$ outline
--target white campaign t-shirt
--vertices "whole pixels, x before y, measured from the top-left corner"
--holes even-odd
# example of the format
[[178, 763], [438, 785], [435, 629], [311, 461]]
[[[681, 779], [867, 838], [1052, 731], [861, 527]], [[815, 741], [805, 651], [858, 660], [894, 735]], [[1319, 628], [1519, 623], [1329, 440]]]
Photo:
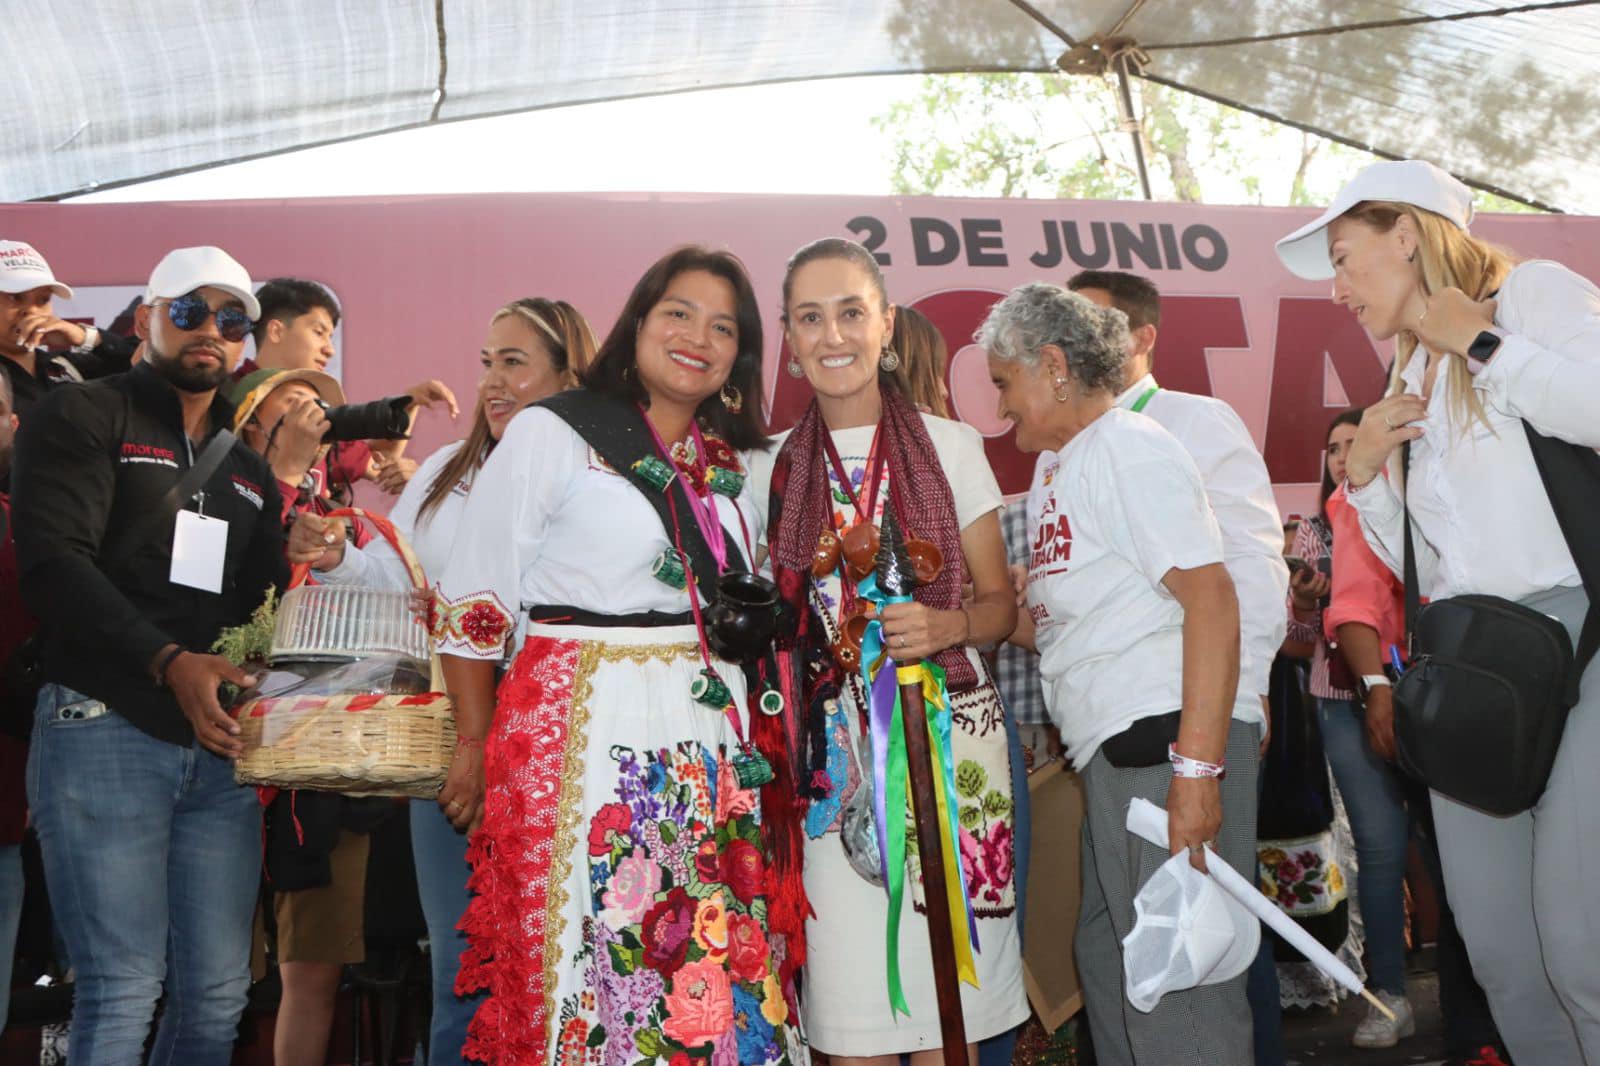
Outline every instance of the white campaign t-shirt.
[[[1028, 500], [1030, 538], [1028, 604], [1035, 623], [1047, 707], [1076, 766], [1083, 767], [1102, 743], [1139, 719], [1182, 709], [1183, 609], [1161, 582], [1169, 569], [1190, 569], [1224, 561], [1222, 539], [1193, 459], [1171, 434], [1144, 415], [1113, 407], [1056, 453], [1041, 454]], [[1261, 722], [1258, 697], [1234, 703], [1234, 718]]]

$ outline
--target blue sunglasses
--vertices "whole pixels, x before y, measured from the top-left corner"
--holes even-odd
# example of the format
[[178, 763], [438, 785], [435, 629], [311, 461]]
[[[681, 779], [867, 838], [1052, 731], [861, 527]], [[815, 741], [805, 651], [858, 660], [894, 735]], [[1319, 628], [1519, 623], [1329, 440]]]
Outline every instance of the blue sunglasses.
[[251, 331], [252, 323], [247, 313], [240, 307], [229, 305], [213, 311], [203, 297], [197, 293], [190, 293], [167, 302], [167, 313], [172, 324], [180, 330], [193, 331], [202, 327], [214, 314], [218, 331], [225, 340], [236, 343], [242, 341]]

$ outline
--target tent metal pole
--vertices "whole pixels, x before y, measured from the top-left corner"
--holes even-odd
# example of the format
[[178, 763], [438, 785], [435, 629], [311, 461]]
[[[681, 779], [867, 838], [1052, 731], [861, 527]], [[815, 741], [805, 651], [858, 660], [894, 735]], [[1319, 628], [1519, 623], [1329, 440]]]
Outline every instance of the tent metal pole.
[[1128, 73], [1129, 54], [1124, 51], [1113, 58], [1118, 82], [1120, 108], [1124, 126], [1132, 140], [1134, 155], [1143, 195], [1147, 201], [1154, 200], [1148, 173], [1139, 120], [1134, 110]]

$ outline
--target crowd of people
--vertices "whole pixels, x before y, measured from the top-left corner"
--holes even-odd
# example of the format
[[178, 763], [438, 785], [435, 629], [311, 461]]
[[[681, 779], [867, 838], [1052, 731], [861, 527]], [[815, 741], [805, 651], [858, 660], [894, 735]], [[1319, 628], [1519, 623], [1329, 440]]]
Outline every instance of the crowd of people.
[[[0, 243], [0, 639], [10, 736], [0, 736], [0, 956], [8, 966], [21, 890], [16, 848], [26, 819], [38, 833], [55, 924], [75, 985], [70, 1062], [227, 1063], [245, 1003], [260, 892], [283, 990], [273, 1048], [280, 1064], [324, 1061], [343, 966], [360, 960], [367, 837], [393, 805], [304, 790], [281, 792], [265, 807], [233, 778], [242, 734], [219, 690], [259, 680], [210, 649], [304, 565], [318, 584], [404, 590], [412, 578], [397, 548], [329, 514], [362, 479], [398, 496], [389, 514], [432, 586], [423, 600], [458, 738], [438, 797], [409, 802], [409, 831], [433, 966], [428, 1062], [801, 1064], [821, 1055], [847, 1066], [932, 1066], [943, 1041], [925, 884], [893, 681], [896, 663], [924, 662], [963, 1020], [973, 1062], [1008, 1063], [1027, 1007], [1021, 949], [1029, 865], [1028, 765], [1065, 757], [1083, 784], [1082, 902], [1073, 943], [1096, 1061], [1112, 1064], [1283, 1063], [1271, 945], [1143, 1003], [1127, 949], [1158, 879], [1220, 862], [1256, 873], [1258, 774], [1283, 663], [1306, 659], [1315, 720], [1353, 831], [1374, 1007], [1354, 1033], [1357, 1047], [1390, 1047], [1416, 1028], [1405, 980], [1405, 859], [1415, 836], [1432, 856], [1442, 899], [1441, 991], [1453, 1054], [1462, 1062], [1600, 1066], [1600, 976], [1586, 875], [1600, 751], [1600, 685], [1580, 649], [1589, 596], [1529, 444], [1534, 432], [1590, 450], [1600, 445], [1600, 290], [1554, 262], [1521, 262], [1470, 235], [1471, 191], [1427, 163], [1372, 165], [1317, 219], [1277, 245], [1289, 271], [1326, 280], [1374, 340], [1397, 342], [1388, 396], [1329, 427], [1320, 504], [1287, 542], [1265, 462], [1230, 406], [1158, 384], [1159, 291], [1148, 278], [1106, 270], [1021, 285], [996, 303], [976, 335], [1018, 448], [1039, 455], [1027, 497], [1006, 507], [977, 431], [947, 417], [943, 337], [894, 295], [873, 254], [850, 240], [823, 237], [792, 254], [779, 292], [786, 372], [815, 393], [794, 427], [772, 437], [762, 411], [764, 353], [772, 349], [746, 268], [731, 252], [682, 246], [648, 266], [602, 340], [560, 294], [512, 300], [490, 315], [467, 434], [417, 463], [403, 449], [419, 408], [459, 408], [437, 380], [354, 409], [327, 368], [341, 309], [321, 285], [285, 277], [256, 288], [245, 267], [217, 247], [172, 250], [153, 270], [127, 338], [57, 318], [51, 299], [72, 296], [30, 244]], [[1538, 802], [1518, 813], [1486, 813], [1451, 787], [1403, 774], [1408, 586], [1423, 597], [1504, 596], [1557, 619], [1580, 651], [1565, 728]], [[1167, 848], [1127, 832], [1129, 805], [1144, 799], [1167, 812]], [[890, 582], [900, 550], [918, 578], [909, 595]]]

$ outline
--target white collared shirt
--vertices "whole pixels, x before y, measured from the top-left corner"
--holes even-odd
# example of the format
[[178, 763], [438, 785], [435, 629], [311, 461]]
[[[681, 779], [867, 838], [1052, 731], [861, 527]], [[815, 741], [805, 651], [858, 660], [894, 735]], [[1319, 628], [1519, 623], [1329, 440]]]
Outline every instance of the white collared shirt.
[[[1575, 587], [1582, 583], [1546, 494], [1520, 420], [1525, 419], [1541, 433], [1584, 446], [1600, 448], [1600, 289], [1554, 261], [1530, 261], [1513, 268], [1497, 295], [1496, 325], [1508, 332], [1492, 359], [1471, 380], [1487, 415], [1488, 427], [1473, 419], [1464, 425], [1443, 381], [1444, 365], [1429, 400], [1423, 436], [1411, 444], [1409, 499], [1421, 592], [1432, 599], [1479, 592], [1517, 600], [1559, 586]], [[1364, 535], [1376, 553], [1397, 574], [1402, 574], [1404, 514], [1401, 500], [1386, 476], [1346, 494], [1359, 511]], [[1406, 393], [1421, 395], [1427, 360], [1425, 351], [1418, 351], [1401, 374]]]
[[[1225, 566], [1234, 582], [1240, 607], [1241, 647], [1239, 694], [1250, 698], [1267, 693], [1271, 664], [1284, 639], [1287, 625], [1288, 570], [1283, 561], [1282, 525], [1267, 468], [1247, 428], [1231, 406], [1215, 398], [1160, 389], [1152, 394], [1140, 413], [1158, 422], [1181, 443], [1196, 464], [1222, 536]], [[1117, 405], [1131, 411], [1140, 398], [1158, 385], [1149, 373], [1117, 396]]]

